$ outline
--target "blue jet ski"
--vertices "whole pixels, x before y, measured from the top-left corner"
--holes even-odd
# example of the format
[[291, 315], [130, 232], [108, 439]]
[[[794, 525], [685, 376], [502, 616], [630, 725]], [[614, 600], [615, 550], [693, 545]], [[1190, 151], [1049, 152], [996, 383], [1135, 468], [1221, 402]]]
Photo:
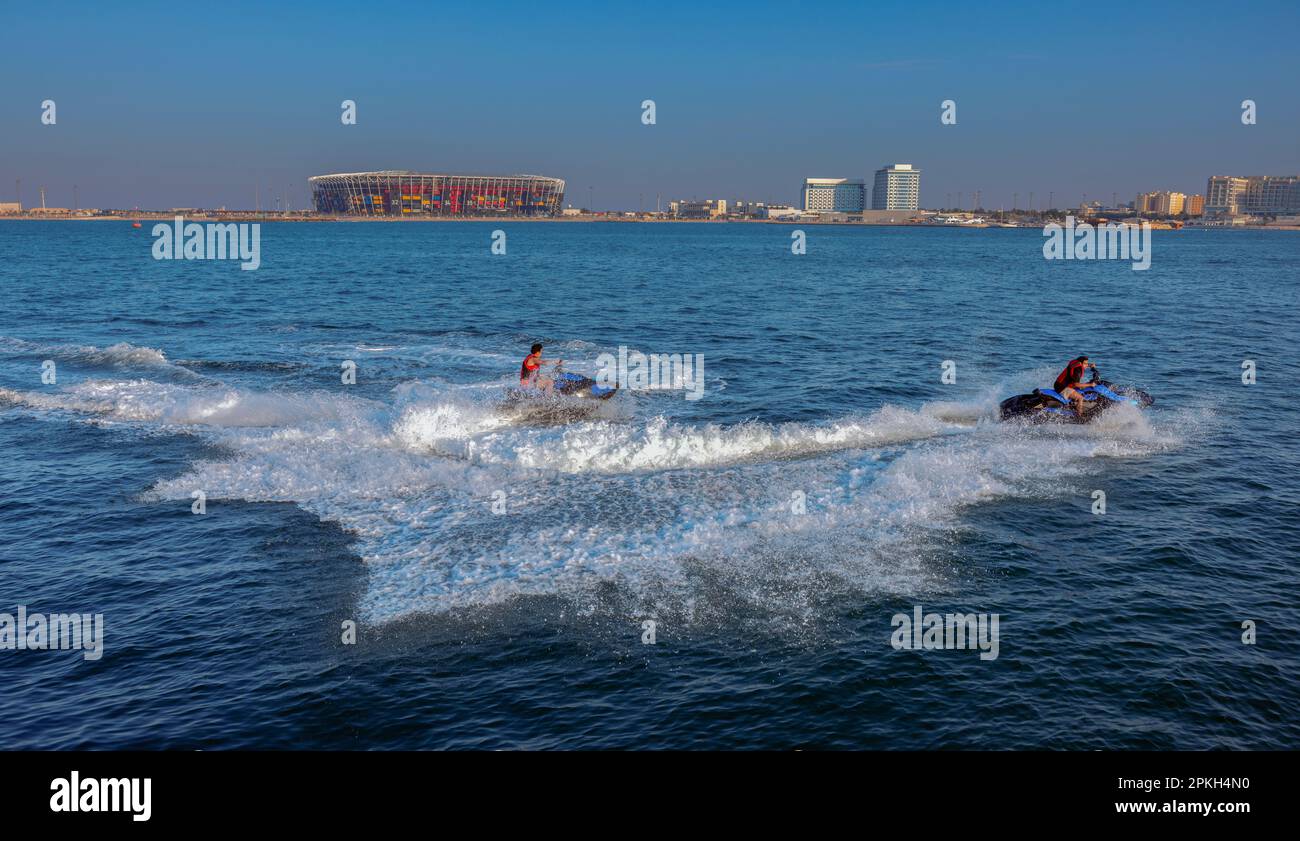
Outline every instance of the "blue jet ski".
[[561, 372], [554, 377], [554, 390], [567, 397], [577, 397], [602, 400], [611, 398], [618, 390], [617, 384], [611, 387], [600, 386], [595, 380], [575, 373]]
[[606, 400], [613, 396], [618, 390], [617, 384], [611, 387], [602, 386], [592, 379], [572, 372], [557, 372], [553, 379], [553, 394], [534, 388], [510, 388], [507, 393], [512, 400], [523, 399], [542, 399], [558, 395], [567, 398]]
[[1001, 402], [999, 409], [999, 419], [1035, 422], [1088, 423], [1105, 413], [1108, 409], [1118, 405], [1130, 405], [1140, 408], [1151, 406], [1155, 401], [1147, 392], [1135, 388], [1121, 387], [1100, 379], [1094, 368], [1093, 381], [1079, 389], [1084, 399], [1084, 415], [1078, 417], [1069, 401], [1053, 389], [1036, 389], [1030, 394], [1013, 396]]

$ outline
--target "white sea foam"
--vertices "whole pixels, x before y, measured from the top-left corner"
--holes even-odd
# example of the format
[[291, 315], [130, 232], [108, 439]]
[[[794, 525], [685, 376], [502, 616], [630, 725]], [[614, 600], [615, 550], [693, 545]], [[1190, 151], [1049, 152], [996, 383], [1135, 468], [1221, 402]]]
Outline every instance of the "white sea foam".
[[869, 416], [852, 417], [822, 424], [772, 424], [752, 422], [731, 425], [675, 423], [661, 416], [634, 423], [614, 423], [602, 420], [581, 422], [548, 429], [507, 426], [490, 410], [468, 410], [462, 405], [443, 404], [410, 411], [404, 416], [398, 433], [408, 445], [478, 462], [568, 473], [614, 473], [685, 468], [703, 468], [775, 459], [786, 459], [839, 450], [900, 444], [944, 434], [953, 427], [928, 416], [888, 406]]
[[[376, 623], [416, 612], [482, 605], [526, 594], [590, 594], [595, 581], [614, 581], [652, 612], [673, 604], [715, 616], [740, 611], [796, 623], [807, 622], [829, 593], [916, 592], [944, 587], [952, 572], [934, 554], [969, 506], [992, 499], [1059, 494], [1072, 475], [1096, 467], [1092, 456], [1140, 456], [1178, 443], [1178, 431], [1152, 425], [1149, 415], [1122, 409], [1087, 427], [1026, 428], [979, 420], [983, 399], [937, 411], [892, 408], [815, 423], [692, 424], [660, 417], [586, 421], [550, 427], [525, 426], [483, 394], [427, 383], [400, 386], [387, 403], [331, 392], [277, 393], [135, 380], [98, 380], [47, 392], [0, 392], [0, 398], [41, 411], [93, 413], [97, 418], [192, 430], [222, 447], [231, 457], [196, 463], [183, 474], [156, 483], [146, 497], [187, 502], [197, 488], [211, 500], [290, 501], [353, 532], [370, 578], [360, 615]], [[496, 499], [505, 500], [507, 514], [493, 514]]]
[[255, 427], [293, 427], [307, 422], [336, 419], [366, 407], [373, 411], [382, 409], [382, 405], [325, 392], [289, 393], [260, 392], [221, 386], [185, 386], [140, 379], [124, 381], [96, 379], [80, 382], [57, 391], [43, 392], [0, 390], [0, 394], [12, 402], [35, 408], [97, 414], [109, 420], [151, 422], [172, 426]]

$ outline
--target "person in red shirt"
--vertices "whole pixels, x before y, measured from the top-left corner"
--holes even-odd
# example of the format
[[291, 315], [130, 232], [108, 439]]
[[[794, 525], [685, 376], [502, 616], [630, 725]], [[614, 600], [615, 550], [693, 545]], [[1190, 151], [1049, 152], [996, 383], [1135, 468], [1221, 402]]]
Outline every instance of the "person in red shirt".
[[1071, 402], [1078, 417], [1082, 418], [1084, 411], [1084, 397], [1079, 389], [1085, 386], [1083, 378], [1088, 370], [1095, 370], [1095, 366], [1089, 361], [1088, 357], [1084, 355], [1070, 361], [1054, 382], [1054, 390]]
[[525, 388], [537, 388], [548, 393], [553, 388], [553, 380], [541, 376], [541, 365], [548, 364], [559, 366], [564, 360], [557, 360], [553, 362], [542, 360], [543, 344], [536, 343], [531, 346], [531, 352], [523, 360], [520, 371], [520, 387]]

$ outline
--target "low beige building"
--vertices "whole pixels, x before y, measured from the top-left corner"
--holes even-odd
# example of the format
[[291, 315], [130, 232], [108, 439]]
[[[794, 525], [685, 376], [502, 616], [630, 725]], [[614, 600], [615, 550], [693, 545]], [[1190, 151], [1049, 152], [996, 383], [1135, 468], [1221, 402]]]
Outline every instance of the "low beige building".
[[680, 201], [676, 203], [677, 206], [675, 212], [679, 218], [715, 218], [727, 215], [727, 201], [723, 199], [715, 199], [699, 201]]
[[1157, 191], [1137, 195], [1134, 205], [1135, 212], [1139, 214], [1147, 213], [1164, 216], [1171, 216], [1183, 213], [1186, 195], [1178, 192], [1166, 191]]

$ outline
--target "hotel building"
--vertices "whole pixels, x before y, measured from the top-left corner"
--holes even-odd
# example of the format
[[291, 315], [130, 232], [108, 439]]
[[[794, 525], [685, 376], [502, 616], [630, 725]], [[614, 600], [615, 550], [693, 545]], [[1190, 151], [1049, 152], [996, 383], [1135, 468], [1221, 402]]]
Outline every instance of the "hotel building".
[[1246, 177], [1224, 176], [1213, 176], [1208, 179], [1204, 210], [1207, 215], [1225, 214], [1230, 215], [1282, 215], [1300, 212], [1300, 176], [1254, 176]]
[[909, 164], [899, 164], [876, 170], [871, 208], [875, 210], [917, 210], [919, 206], [919, 190], [920, 170]]
[[802, 190], [802, 203], [804, 211], [815, 212], [836, 212], [859, 213], [866, 209], [866, 187], [863, 179], [853, 180], [841, 178], [806, 178]]

